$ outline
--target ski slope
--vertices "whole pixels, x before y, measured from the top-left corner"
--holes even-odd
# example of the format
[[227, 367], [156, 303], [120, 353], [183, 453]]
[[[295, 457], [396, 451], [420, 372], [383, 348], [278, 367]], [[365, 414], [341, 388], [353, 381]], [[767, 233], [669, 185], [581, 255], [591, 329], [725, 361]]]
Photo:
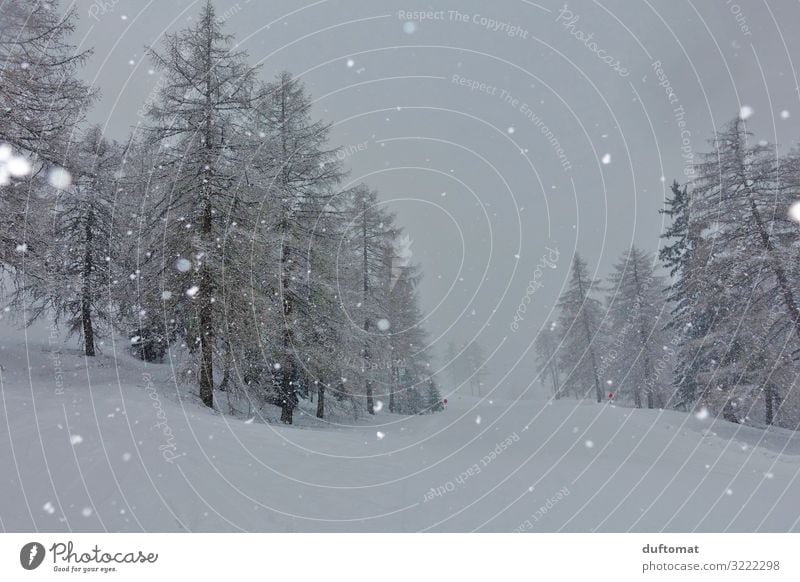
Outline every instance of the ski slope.
[[0, 526], [3, 531], [323, 531], [800, 531], [800, 436], [784, 430], [760, 430], [675, 412], [635, 410], [604, 404], [526, 400], [515, 402], [448, 395], [449, 405], [444, 413], [406, 418], [381, 411], [373, 418], [332, 426], [298, 414], [296, 427], [235, 419], [204, 409], [186, 387], [175, 388], [170, 365], [147, 365], [127, 355], [124, 344], [105, 343], [102, 356], [86, 360], [72, 343], [49, 337], [47, 323], [22, 331], [1, 321], [0, 362], [3, 366], [0, 407]]

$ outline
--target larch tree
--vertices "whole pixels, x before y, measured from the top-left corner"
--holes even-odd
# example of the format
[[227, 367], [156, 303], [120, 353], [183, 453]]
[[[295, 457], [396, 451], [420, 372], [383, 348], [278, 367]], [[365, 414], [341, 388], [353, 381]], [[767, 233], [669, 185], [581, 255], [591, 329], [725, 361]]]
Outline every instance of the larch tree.
[[64, 173], [57, 183], [52, 202], [52, 222], [40, 241], [27, 252], [25, 268], [17, 271], [16, 300], [21, 304], [26, 303], [27, 324], [50, 312], [56, 323], [65, 323], [69, 334], [82, 336], [84, 355], [96, 356], [96, 339], [108, 333], [115, 317], [112, 296], [113, 277], [111, 263], [117, 242], [113, 232], [112, 216], [117, 190], [116, 174], [120, 163], [121, 148], [103, 138], [100, 128], [94, 126], [69, 149], [73, 173]]
[[[48, 201], [42, 201], [40, 194], [46, 191], [43, 178], [49, 168], [60, 172], [62, 167], [70, 165], [67, 153], [72, 136], [94, 98], [94, 92], [76, 76], [91, 51], [79, 51], [68, 41], [75, 28], [76, 8], [71, 8], [62, 14], [56, 2], [32, 2], [28, 0], [7, 0], [0, 4], [0, 120], [0, 194], [0, 260], [7, 268], [21, 269], [27, 257], [16, 250], [21, 247], [36, 247], [42, 244], [40, 218], [47, 214]], [[18, 171], [10, 172], [6, 164], [11, 160], [17, 160]]]
[[[662, 357], [665, 341], [662, 320], [665, 310], [663, 291], [666, 281], [655, 273], [652, 257], [634, 246], [619, 259], [608, 279], [608, 291], [606, 329], [608, 351], [614, 350], [615, 357], [607, 378], [615, 385], [616, 395], [631, 394], [634, 406], [641, 408], [644, 404], [648, 408], [665, 407], [668, 397], [664, 384], [670, 384], [671, 374], [663, 375], [656, 368], [657, 361]], [[642, 401], [643, 391], [646, 401]]]
[[571, 275], [567, 288], [562, 294], [557, 303], [560, 313], [558, 320], [558, 326], [562, 334], [560, 346], [560, 364], [565, 377], [565, 386], [571, 389], [580, 398], [586, 397], [594, 387], [597, 402], [602, 402], [603, 396], [598, 370], [599, 360], [597, 354], [603, 310], [601, 304], [593, 295], [598, 285], [597, 281], [590, 277], [586, 263], [577, 253], [573, 260]]
[[179, 315], [183, 322], [181, 333], [196, 361], [192, 375], [197, 378], [200, 398], [206, 406], [213, 407], [214, 367], [223, 318], [230, 315], [234, 291], [223, 297], [222, 279], [244, 281], [249, 271], [247, 245], [228, 238], [230, 227], [246, 228], [253, 215], [249, 192], [243, 183], [246, 168], [249, 125], [247, 114], [258, 97], [254, 89], [255, 69], [247, 65], [245, 53], [233, 50], [231, 37], [222, 32], [222, 22], [216, 15], [212, 4], [207, 2], [196, 24], [185, 30], [166, 36], [163, 51], [149, 50], [155, 68], [161, 71], [166, 79], [149, 110], [150, 123], [146, 129], [149, 146], [158, 149], [156, 180], [161, 184], [160, 198], [154, 205], [154, 218], [160, 229], [158, 284], [152, 287], [163, 289], [164, 309]]
[[[315, 277], [311, 266], [320, 267], [316, 256], [323, 252], [319, 247], [322, 232], [317, 230], [321, 217], [330, 211], [329, 204], [343, 173], [333, 150], [328, 148], [329, 125], [313, 119], [311, 113], [311, 101], [302, 83], [284, 71], [262, 90], [263, 97], [257, 102], [253, 114], [267, 156], [260, 155], [254, 165], [267, 196], [271, 216], [267, 218], [267, 228], [275, 235], [268, 255], [275, 266], [276, 280], [272, 283], [278, 293], [282, 312], [282, 325], [274, 345], [280, 346], [276, 364], [277, 398], [281, 406], [281, 421], [291, 425], [293, 411], [297, 404], [297, 391], [310, 381], [303, 361], [308, 357], [302, 353], [313, 344], [314, 333], [312, 322], [316, 300], [322, 300], [322, 288], [330, 290], [329, 281]], [[316, 235], [316, 244], [310, 243]]]
[[382, 276], [385, 271], [385, 248], [391, 241], [391, 226], [393, 218], [380, 207], [376, 192], [363, 185], [354, 188], [352, 199], [352, 218], [349, 229], [350, 233], [350, 243], [357, 254], [356, 259], [360, 267], [358, 282], [360, 290], [360, 301], [355, 305], [354, 316], [362, 326], [362, 335], [361, 358], [363, 362], [363, 381], [367, 410], [371, 414], [375, 413], [374, 390], [376, 375], [373, 369], [373, 361], [378, 359], [376, 344], [382, 342], [383, 322], [387, 321], [385, 307], [380, 291], [383, 289]]
[[28, 0], [7, 0], [0, 4], [0, 110], [4, 111], [0, 119], [0, 141], [54, 164], [63, 165], [71, 133], [82, 119], [95, 94], [77, 76], [78, 70], [91, 53], [87, 51], [79, 51], [68, 41], [75, 28], [76, 8], [70, 8], [65, 14], [61, 13], [56, 2], [32, 2]]
[[[774, 146], [767, 143], [753, 143], [743, 118], [737, 118], [720, 132], [712, 142], [712, 151], [704, 156], [692, 193], [692, 225], [700, 234], [694, 250], [695, 262], [688, 275], [689, 284], [696, 288], [695, 303], [713, 309], [714, 321], [692, 344], [708, 354], [704, 368], [695, 375], [704, 382], [703, 402], [735, 422], [746, 420], [754, 398], [764, 398], [765, 419], [768, 424], [773, 422], [778, 386], [774, 376], [779, 370], [784, 376], [793, 363], [788, 355], [800, 346], [800, 315], [795, 275], [796, 251], [792, 243], [792, 226], [788, 218], [788, 209], [797, 189], [792, 163], [784, 163]], [[770, 322], [766, 331], [758, 322]]]
[[549, 381], [551, 388], [553, 397], [557, 400], [563, 396], [561, 384], [561, 375], [559, 365], [559, 361], [558, 350], [560, 339], [557, 322], [552, 321], [539, 331], [534, 344], [537, 364], [542, 368], [540, 372], [543, 386]]

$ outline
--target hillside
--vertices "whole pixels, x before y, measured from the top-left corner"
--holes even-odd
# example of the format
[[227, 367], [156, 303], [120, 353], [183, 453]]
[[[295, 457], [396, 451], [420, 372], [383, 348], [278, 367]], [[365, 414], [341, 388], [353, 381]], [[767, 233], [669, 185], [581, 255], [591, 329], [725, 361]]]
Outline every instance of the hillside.
[[86, 359], [69, 343], [49, 338], [45, 324], [22, 332], [2, 322], [1, 371], [0, 464], [3, 468], [0, 524], [4, 531], [479, 531], [774, 531], [799, 530], [800, 436], [778, 429], [760, 430], [674, 412], [635, 410], [591, 403], [481, 400], [451, 395], [444, 413], [406, 418], [384, 412], [349, 426], [324, 425], [300, 415], [294, 428], [236, 419], [206, 410], [183, 387], [176, 391], [170, 365], [148, 366], [126, 354], [124, 345], [105, 343], [102, 356]]

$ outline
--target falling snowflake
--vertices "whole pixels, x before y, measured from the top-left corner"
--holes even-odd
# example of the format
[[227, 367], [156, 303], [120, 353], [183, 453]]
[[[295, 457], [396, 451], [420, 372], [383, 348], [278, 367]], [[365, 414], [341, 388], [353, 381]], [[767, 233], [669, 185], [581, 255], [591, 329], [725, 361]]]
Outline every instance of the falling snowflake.
[[611, 163], [611, 154], [609, 153], [607, 153], [602, 157], [601, 162], [605, 165], [607, 165]]
[[508, 128], [507, 131], [510, 134], [514, 134], [515, 132], [515, 128], [512, 126]]
[[705, 420], [711, 415], [706, 407], [702, 407], [696, 412], [695, 417], [700, 420]]
[[377, 322], [377, 326], [380, 331], [388, 331], [390, 327], [390, 323], [388, 320], [384, 318], [385, 319], [379, 319]]
[[49, 514], [54, 514], [55, 512], [55, 508], [52, 503], [53, 502], [47, 501], [43, 506], [43, 510]]
[[12, 156], [6, 163], [6, 168], [11, 177], [20, 178], [27, 176], [31, 171], [31, 165], [28, 160], [20, 156]]
[[753, 115], [754, 111], [751, 107], [747, 105], [743, 105], [740, 109], [740, 113], [739, 115], [742, 120], [746, 120], [747, 119]]
[[87, 507], [86, 507], [82, 509], [82, 513], [81, 511], [83, 517], [87, 518], [91, 516], [93, 512], [91, 508]]
[[800, 223], [800, 201], [796, 201], [798, 202], [793, 203], [789, 210], [789, 217], [794, 221]]
[[766, 479], [772, 479], [774, 478], [774, 474], [772, 472], [768, 472], [764, 475]]
[[162, 300], [167, 300], [171, 299], [173, 295], [171, 291], [164, 291], [161, 296], [162, 298]]
[[17, 253], [25, 253], [27, 250], [27, 244], [23, 243], [18, 245], [17, 245], [15, 249]]
[[379, 440], [381, 440], [386, 436], [385, 433], [382, 432], [377, 430], [376, 435]]
[[50, 170], [48, 177], [49, 184], [53, 187], [60, 190], [66, 190], [72, 183], [72, 176], [68, 170], [58, 167]]
[[8, 184], [11, 178], [21, 178], [28, 175], [31, 171], [31, 165], [26, 158], [14, 154], [10, 145], [6, 144], [0, 144], [0, 186]]
[[416, 31], [417, 27], [415, 23], [410, 21], [404, 23], [403, 28], [404, 33], [409, 34], [414, 34]]
[[475, 423], [479, 425], [481, 424], [481, 417], [479, 414], [477, 417], [476, 415]]
[[122, 459], [124, 462], [128, 462], [130, 461], [132, 457], [131, 453], [127, 453], [127, 452], [122, 455]]
[[350, 68], [354, 67], [355, 63], [353, 59], [348, 59], [346, 63], [347, 67]]
[[179, 258], [175, 264], [175, 268], [180, 272], [185, 273], [190, 271], [192, 267], [192, 262], [185, 258]]
[[780, 115], [782, 119], [787, 119], [790, 117], [790, 113], [788, 110], [785, 110], [781, 111]]
[[195, 297], [199, 291], [199, 287], [197, 286], [192, 286], [186, 291], [186, 295], [191, 298]]
[[585, 444], [586, 448], [588, 448], [590, 449], [594, 447], [594, 445], [593, 441], [589, 440], [586, 440], [584, 444]]
[[383, 403], [381, 400], [377, 400], [374, 405], [374, 411], [376, 412], [380, 412], [383, 408]]
[[77, 445], [82, 443], [83, 442], [83, 438], [79, 435], [75, 434], [70, 436], [70, 441], [72, 445]]

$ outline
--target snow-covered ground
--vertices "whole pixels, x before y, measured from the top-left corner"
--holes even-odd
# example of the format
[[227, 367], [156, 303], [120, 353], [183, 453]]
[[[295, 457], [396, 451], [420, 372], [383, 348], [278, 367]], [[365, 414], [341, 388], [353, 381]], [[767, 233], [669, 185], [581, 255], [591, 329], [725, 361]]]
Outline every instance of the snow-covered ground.
[[775, 531], [800, 530], [800, 436], [783, 430], [764, 431], [674, 412], [632, 410], [607, 404], [524, 400], [517, 402], [449, 396], [450, 405], [444, 413], [407, 418], [382, 411], [351, 426], [324, 426], [301, 417], [294, 428], [234, 419], [203, 409], [184, 387], [176, 391], [169, 365], [145, 365], [126, 354], [124, 345], [105, 343], [103, 356], [85, 360], [70, 343], [50, 342], [46, 322], [24, 332], [0, 321], [2, 376], [0, 414], [0, 527], [6, 531], [474, 531]]

